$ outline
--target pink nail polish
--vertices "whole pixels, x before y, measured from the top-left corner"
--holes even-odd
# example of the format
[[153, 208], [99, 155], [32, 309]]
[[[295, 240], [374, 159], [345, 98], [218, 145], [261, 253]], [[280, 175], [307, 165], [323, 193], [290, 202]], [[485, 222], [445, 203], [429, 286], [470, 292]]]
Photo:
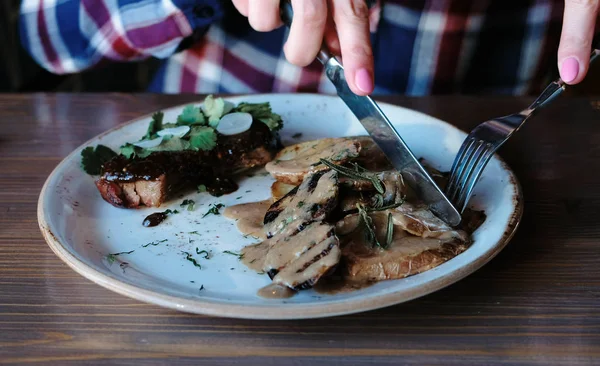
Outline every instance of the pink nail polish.
[[358, 88], [362, 91], [367, 94], [372, 92], [374, 87], [373, 85], [373, 81], [371, 77], [371, 75], [367, 69], [363, 68], [357, 71], [355, 77], [355, 82]]
[[560, 71], [561, 77], [564, 82], [570, 82], [576, 79], [578, 75], [579, 71], [579, 62], [573, 57], [569, 57], [563, 61]]

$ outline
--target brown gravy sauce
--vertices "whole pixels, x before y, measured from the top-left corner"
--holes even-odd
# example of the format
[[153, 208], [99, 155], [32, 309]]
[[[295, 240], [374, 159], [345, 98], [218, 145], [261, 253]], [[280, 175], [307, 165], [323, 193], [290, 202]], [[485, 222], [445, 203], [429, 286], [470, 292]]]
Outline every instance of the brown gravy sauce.
[[341, 275], [334, 275], [326, 278], [323, 278], [315, 284], [313, 288], [317, 293], [331, 295], [345, 293], [361, 289], [366, 288], [374, 284], [376, 282], [355, 282], [351, 281], [348, 277]]
[[276, 299], [289, 298], [295, 295], [296, 291], [292, 290], [287, 287], [275, 284], [270, 284], [258, 290], [257, 294], [261, 297], [265, 298]]
[[224, 209], [223, 214], [226, 217], [232, 219], [237, 220], [237, 227], [240, 232], [245, 235], [249, 235], [261, 239], [266, 239], [263, 222], [266, 213], [272, 202], [271, 198], [267, 200], [230, 206]]

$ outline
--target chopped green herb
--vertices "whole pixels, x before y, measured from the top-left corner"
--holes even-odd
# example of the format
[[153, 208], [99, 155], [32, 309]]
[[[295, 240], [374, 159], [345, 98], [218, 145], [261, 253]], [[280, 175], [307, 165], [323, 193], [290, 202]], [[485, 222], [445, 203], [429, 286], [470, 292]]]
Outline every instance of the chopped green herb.
[[131, 159], [136, 153], [136, 149], [138, 149], [133, 144], [127, 143], [126, 144], [120, 147], [120, 151], [121, 155], [125, 156], [127, 159]]
[[200, 109], [192, 105], [188, 105], [184, 107], [184, 108], [181, 114], [177, 118], [177, 125], [193, 125], [198, 124], [202, 125], [206, 124], [205, 118]]
[[208, 118], [209, 125], [216, 128], [218, 126], [220, 119], [225, 113], [226, 103], [223, 98], [214, 98], [211, 94], [204, 99], [203, 108]]
[[205, 288], [202, 284], [201, 287], [200, 286], [199, 291], [201, 291], [205, 289]]
[[150, 246], [157, 246], [162, 243], [168, 241], [168, 239], [164, 239], [164, 240], [155, 241], [142, 245], [143, 248]]
[[356, 206], [358, 210], [361, 221], [364, 226], [365, 230], [364, 229], [366, 240], [373, 246], [383, 247], [378, 241], [375, 232], [375, 227], [373, 223], [371, 218], [362, 204], [358, 203], [357, 202]]
[[168, 209], [162, 212], [162, 213], [167, 215], [178, 214], [179, 214], [179, 211], [175, 209], [175, 210]]
[[187, 210], [189, 211], [193, 211], [195, 206], [195, 201], [194, 201], [190, 199], [185, 199], [180, 205], [180, 207], [186, 207], [187, 205]]
[[300, 208], [304, 206], [305, 202], [303, 201], [299, 201], [297, 205], [298, 208]]
[[217, 135], [215, 131], [212, 127], [198, 126], [194, 126], [191, 130], [189, 139], [190, 147], [195, 150], [200, 150], [207, 151], [212, 150], [216, 146], [217, 142]]
[[238, 253], [226, 250], [222, 253], [232, 255], [238, 257], [239, 260], [243, 259], [244, 255], [243, 253]]
[[163, 129], [163, 123], [164, 113], [159, 111], [160, 112], [153, 113], [151, 122], [150, 122], [146, 133], [142, 138], [142, 140], [149, 140], [154, 138], [157, 137], [157, 132]]
[[200, 255], [204, 255], [203, 259], [210, 259], [210, 253], [208, 251], [204, 250], [199, 250], [197, 247], [196, 250], [196, 254]]
[[236, 197], [236, 200], [238, 200], [242, 198], [242, 196], [238, 196], [240, 197]]
[[190, 280], [190, 283], [194, 283], [196, 282], [192, 280], [191, 282]]
[[252, 191], [250, 190], [246, 190], [245, 193], [249, 193]]
[[301, 133], [296, 133], [292, 135], [292, 138], [297, 139], [301, 138], [304, 135]]
[[280, 130], [283, 126], [283, 122], [281, 116], [272, 112], [269, 102], [261, 103], [247, 103], [243, 102], [238, 105], [234, 110], [237, 112], [243, 112], [251, 114], [255, 120], [259, 120], [261, 122], [265, 124], [273, 131]]
[[338, 173], [349, 177], [353, 179], [362, 180], [366, 180], [371, 182], [376, 190], [379, 194], [383, 194], [385, 192], [385, 188], [377, 175], [366, 171], [362, 172], [358, 172], [356, 168], [354, 170], [340, 165], [335, 164], [325, 159], [320, 159], [320, 162]]
[[206, 185], [202, 184], [197, 187], [198, 194], [199, 193], [203, 193], [207, 191], [207, 189]]
[[367, 212], [383, 211], [385, 210], [392, 209], [396, 208], [400, 206], [404, 203], [404, 200], [400, 201], [400, 202], [384, 206], [379, 207], [367, 208], [366, 209]]
[[223, 206], [224, 208], [224, 204], [219, 203], [214, 205], [211, 204], [212, 207], [201, 217], [203, 218], [211, 214], [218, 215], [220, 215], [220, 210]]
[[82, 150], [81, 155], [81, 166], [84, 171], [88, 174], [93, 175], [99, 175], [101, 172], [103, 164], [107, 162], [113, 158], [118, 155], [113, 150], [103, 145], [97, 145], [95, 148], [90, 146]]
[[112, 265], [117, 259], [117, 256], [121, 255], [130, 254], [134, 252], [136, 250], [130, 250], [132, 251], [123, 252], [111, 253], [107, 255], [105, 257], [108, 263]]
[[393, 239], [394, 227], [392, 213], [388, 213], [387, 222], [386, 239], [385, 248], [389, 248], [391, 244]]
[[197, 231], [193, 231], [191, 232], [187, 233], [189, 234], [198, 235], [202, 235]]
[[199, 268], [200, 269], [202, 268], [200, 264], [193, 258], [192, 254], [191, 254], [188, 252], [182, 251], [182, 253], [186, 255], [186, 260], [191, 262], [194, 266]]

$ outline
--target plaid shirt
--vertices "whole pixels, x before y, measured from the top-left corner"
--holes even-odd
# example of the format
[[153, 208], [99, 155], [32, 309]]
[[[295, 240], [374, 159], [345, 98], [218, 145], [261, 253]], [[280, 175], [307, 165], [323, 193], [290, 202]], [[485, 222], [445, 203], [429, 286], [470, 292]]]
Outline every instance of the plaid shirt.
[[[73, 73], [108, 62], [140, 60], [151, 57], [162, 59], [162, 64], [150, 86], [150, 91], [168, 93], [335, 92], [317, 61], [304, 69], [286, 62], [282, 49], [288, 31], [284, 27], [266, 34], [253, 31], [245, 18], [238, 14], [229, 1], [209, 0], [23, 0], [21, 8], [20, 28], [22, 44], [39, 64], [54, 73]], [[371, 17], [371, 37], [375, 61], [375, 94], [396, 94], [419, 95], [453, 93], [487, 93], [520, 95], [537, 92], [547, 81], [556, 63], [556, 53], [560, 32], [563, 2], [554, 0], [522, 0], [517, 2], [501, 0], [383, 0]]]

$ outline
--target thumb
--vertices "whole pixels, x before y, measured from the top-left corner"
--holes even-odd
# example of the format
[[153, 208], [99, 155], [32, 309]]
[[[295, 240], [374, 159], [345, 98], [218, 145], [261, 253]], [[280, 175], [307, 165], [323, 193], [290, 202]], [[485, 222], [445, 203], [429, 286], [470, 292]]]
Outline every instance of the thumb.
[[558, 64], [560, 75], [563, 81], [568, 84], [577, 84], [583, 80], [588, 70], [591, 47], [595, 24], [599, 6], [599, 0], [566, 0], [565, 5], [562, 30], [558, 54]]

